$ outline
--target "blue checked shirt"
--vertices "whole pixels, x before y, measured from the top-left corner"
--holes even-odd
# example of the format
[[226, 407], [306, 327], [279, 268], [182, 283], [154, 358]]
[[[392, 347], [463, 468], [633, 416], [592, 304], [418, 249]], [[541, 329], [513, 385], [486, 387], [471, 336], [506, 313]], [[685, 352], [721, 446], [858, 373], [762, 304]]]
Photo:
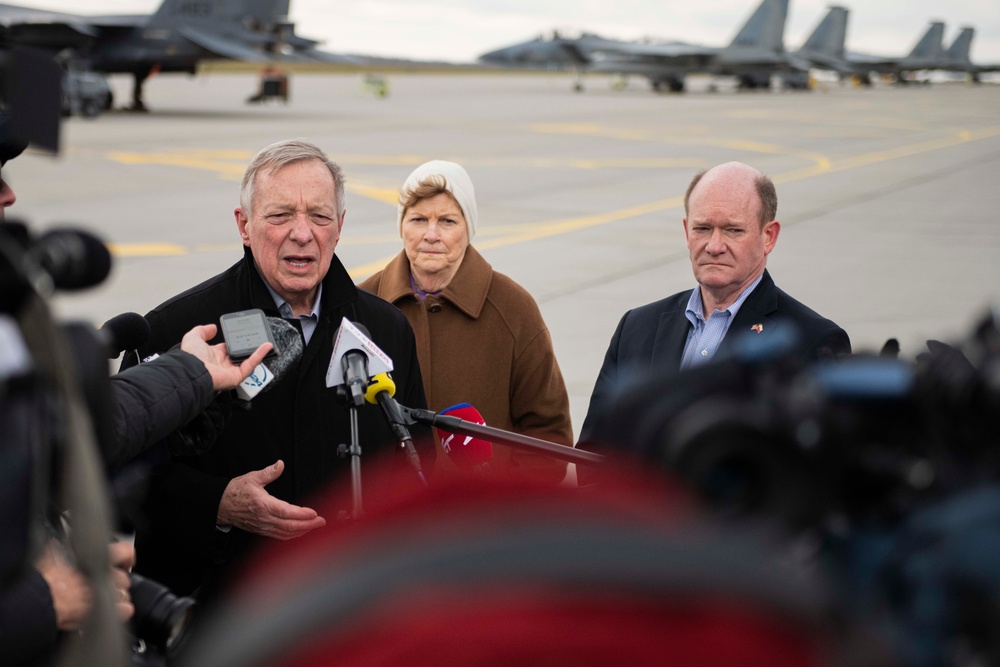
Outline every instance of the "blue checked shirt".
[[694, 289], [688, 302], [685, 314], [691, 325], [683, 353], [680, 368], [685, 369], [697, 366], [710, 360], [716, 353], [738, 311], [749, 295], [757, 286], [763, 277], [762, 273], [756, 280], [743, 291], [734, 303], [724, 310], [715, 310], [706, 321], [703, 315], [703, 305], [700, 286]]

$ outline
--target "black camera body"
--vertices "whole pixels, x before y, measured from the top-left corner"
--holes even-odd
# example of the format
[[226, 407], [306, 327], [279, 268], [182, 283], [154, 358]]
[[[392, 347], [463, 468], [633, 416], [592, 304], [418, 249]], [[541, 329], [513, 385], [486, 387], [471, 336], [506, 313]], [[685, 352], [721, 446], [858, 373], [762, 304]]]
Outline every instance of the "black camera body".
[[777, 526], [791, 558], [807, 558], [823, 570], [858, 613], [888, 621], [905, 664], [1000, 664], [1000, 642], [993, 631], [1000, 623], [1000, 536], [1000, 488], [1000, 325], [991, 311], [962, 343], [953, 347], [929, 340], [928, 351], [910, 362], [891, 356], [861, 355], [803, 365], [792, 338], [767, 347], [744, 345], [733, 355], [687, 372], [648, 377], [625, 390], [594, 427], [594, 443], [607, 443], [688, 486], [718, 515], [737, 521]]
[[135, 610], [130, 626], [138, 648], [133, 649], [139, 653], [151, 650], [162, 656], [174, 656], [183, 645], [196, 603], [192, 598], [175, 596], [165, 586], [132, 572], [130, 594]]

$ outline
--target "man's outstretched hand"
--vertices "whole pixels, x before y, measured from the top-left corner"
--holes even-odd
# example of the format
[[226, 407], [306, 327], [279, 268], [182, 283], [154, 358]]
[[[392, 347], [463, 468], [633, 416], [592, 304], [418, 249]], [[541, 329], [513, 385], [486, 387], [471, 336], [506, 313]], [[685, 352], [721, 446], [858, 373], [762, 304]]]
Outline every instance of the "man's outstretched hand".
[[273, 497], [263, 487], [280, 477], [284, 469], [283, 461], [279, 460], [274, 464], [261, 470], [253, 471], [232, 479], [227, 486], [221, 499], [216, 522], [221, 525], [230, 525], [254, 534], [285, 540], [299, 537], [312, 530], [326, 525], [326, 521], [312, 509], [293, 505]]

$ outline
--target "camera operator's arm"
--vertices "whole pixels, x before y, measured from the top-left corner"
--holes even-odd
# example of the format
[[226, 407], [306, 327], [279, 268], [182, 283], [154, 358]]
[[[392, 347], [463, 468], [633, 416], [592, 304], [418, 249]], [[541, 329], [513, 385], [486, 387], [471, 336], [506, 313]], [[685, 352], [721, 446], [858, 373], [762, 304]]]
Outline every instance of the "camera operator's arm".
[[51, 593], [47, 582], [39, 571], [33, 568], [10, 584], [0, 596], [0, 646], [5, 664], [18, 665], [37, 664], [50, 654], [59, 632]]
[[[92, 607], [93, 593], [89, 581], [66, 559], [58, 542], [53, 541], [47, 545], [31, 570], [5, 590], [0, 597], [0, 645], [5, 665], [26, 665], [45, 664], [52, 655], [60, 632], [74, 632], [79, 630]], [[109, 546], [111, 562], [115, 567], [111, 577], [120, 618], [124, 621], [132, 616], [134, 609], [128, 596], [130, 581], [125, 571], [134, 564], [134, 550], [129, 542], [119, 542]]]
[[177, 429], [189, 423], [209, 406], [218, 391], [235, 388], [259, 364], [270, 349], [270, 344], [264, 344], [249, 358], [238, 366], [229, 360], [224, 343], [211, 346], [206, 343], [215, 335], [216, 325], [197, 326], [185, 335], [179, 349], [165, 353], [153, 361], [126, 369], [111, 378], [114, 408], [115, 451], [104, 451], [106, 465], [113, 468], [130, 460]]

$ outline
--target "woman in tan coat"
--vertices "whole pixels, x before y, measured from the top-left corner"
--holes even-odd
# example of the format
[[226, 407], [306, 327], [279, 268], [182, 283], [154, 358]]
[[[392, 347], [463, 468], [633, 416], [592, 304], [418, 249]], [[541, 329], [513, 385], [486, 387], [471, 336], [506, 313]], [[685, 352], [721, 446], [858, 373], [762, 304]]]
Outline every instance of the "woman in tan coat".
[[[438, 412], [463, 401], [476, 407], [490, 426], [572, 446], [573, 438], [567, 394], [546, 327], [533, 297], [508, 277], [494, 271], [472, 245], [478, 216], [473, 185], [464, 168], [452, 162], [434, 161], [420, 165], [405, 181], [399, 197], [398, 222], [405, 249], [382, 270], [359, 285], [399, 307], [410, 322], [417, 339], [418, 355], [429, 408]], [[566, 475], [564, 462], [494, 444], [492, 475], [526, 476], [558, 483]], [[445, 453], [439, 450], [434, 473], [440, 477], [455, 473], [458, 469]]]

